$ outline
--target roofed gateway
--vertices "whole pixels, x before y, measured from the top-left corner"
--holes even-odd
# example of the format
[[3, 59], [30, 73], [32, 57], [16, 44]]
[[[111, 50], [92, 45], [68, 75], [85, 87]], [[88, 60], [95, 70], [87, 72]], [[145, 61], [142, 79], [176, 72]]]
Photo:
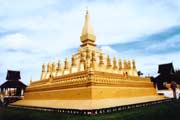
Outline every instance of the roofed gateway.
[[129, 104], [159, 100], [164, 98], [157, 95], [154, 87], [149, 78], [145, 78], [137, 76], [137, 71], [136, 67], [135, 60], [121, 60], [114, 57], [112, 61], [109, 55], [106, 56], [101, 50], [96, 47], [96, 37], [90, 22], [89, 12], [86, 10], [85, 20], [81, 36], [80, 35], [81, 44], [79, 49], [76, 54], [72, 55], [71, 62], [66, 58], [64, 62], [64, 67], [59, 60], [57, 64], [53, 63], [43, 64], [42, 67], [42, 71], [40, 80], [36, 81], [31, 81], [25, 92], [24, 99], [13, 104], [15, 105], [54, 108], [77, 109], [85, 110], [88, 109], [96, 109], [105, 108]]
[[8, 103], [16, 101], [23, 98], [24, 91], [27, 86], [22, 82], [20, 81], [21, 77], [20, 75], [20, 71], [8, 70], [7, 73], [6, 80], [8, 80], [1, 85], [0, 86], [0, 98], [5, 100], [5, 104]]

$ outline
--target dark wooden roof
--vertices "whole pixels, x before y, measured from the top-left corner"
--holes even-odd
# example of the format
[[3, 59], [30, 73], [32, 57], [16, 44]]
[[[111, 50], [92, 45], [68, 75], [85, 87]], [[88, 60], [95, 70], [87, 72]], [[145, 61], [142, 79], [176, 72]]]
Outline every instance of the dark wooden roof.
[[25, 89], [27, 86], [23, 83], [21, 81], [13, 80], [9, 80], [7, 81], [0, 86], [1, 90], [3, 88], [21, 88]]
[[9, 70], [7, 72], [6, 80], [17, 80], [21, 79], [20, 72], [21, 71], [17, 71]]
[[179, 75], [180, 75], [180, 70], [176, 70], [176, 74]]
[[180, 70], [177, 70], [175, 74], [177, 83], [180, 84]]
[[166, 86], [165, 87], [163, 83], [165, 82], [170, 83], [173, 81], [174, 81], [178, 84], [180, 84], [180, 72], [178, 71], [175, 72], [174, 67], [173, 69], [173, 64], [171, 63], [166, 63], [168, 64], [163, 64], [159, 65], [159, 67], [158, 71], [159, 75], [155, 77], [151, 77], [151, 81], [155, 83], [153, 84], [156, 84], [159, 90], [167, 89]]
[[174, 68], [172, 63], [169, 63], [165, 64], [160, 64], [159, 66], [158, 73], [166, 75], [169, 74], [174, 74], [175, 73]]

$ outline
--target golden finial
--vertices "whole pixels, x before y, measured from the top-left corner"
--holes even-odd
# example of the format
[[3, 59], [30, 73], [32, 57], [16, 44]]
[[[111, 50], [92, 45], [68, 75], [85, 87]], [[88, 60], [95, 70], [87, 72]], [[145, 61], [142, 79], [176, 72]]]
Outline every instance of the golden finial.
[[95, 51], [92, 51], [92, 57], [91, 61], [90, 68], [94, 70], [96, 69], [96, 62]]
[[86, 49], [86, 56], [85, 69], [88, 70], [89, 70], [90, 66], [91, 55], [90, 54], [90, 49], [88, 49], [90, 48]]
[[118, 62], [119, 68], [120, 71], [122, 68], [122, 62], [120, 58]]
[[131, 69], [131, 63], [129, 59], [127, 65], [128, 63], [128, 69]]
[[60, 60], [58, 60], [57, 67], [57, 71], [58, 71], [62, 70], [62, 68]]
[[101, 65], [99, 66], [104, 65], [104, 63], [103, 54], [101, 53], [99, 57], [99, 65]]
[[72, 66], [76, 66], [76, 60], [74, 54], [72, 57]]
[[116, 58], [115, 56], [113, 59], [113, 69], [117, 69], [117, 65]]
[[47, 71], [45, 69], [46, 65], [44, 64], [42, 64], [42, 72], [43, 72]]
[[47, 68], [47, 72], [52, 72], [52, 64], [50, 63], [48, 63]]
[[90, 50], [88, 48], [86, 51], [86, 59], [90, 59]]
[[128, 61], [124, 60], [124, 69], [127, 69], [128, 67], [127, 62]]
[[111, 67], [111, 60], [108, 54], [107, 59], [107, 68]]
[[30, 78], [30, 84], [32, 84], [32, 75]]
[[85, 61], [85, 57], [84, 59], [85, 56], [83, 52], [81, 52], [80, 55], [80, 63], [86, 62]]
[[96, 51], [92, 51], [92, 61], [96, 61], [95, 52]]
[[64, 69], [69, 69], [69, 62], [67, 57], [64, 62]]
[[52, 64], [52, 72], [55, 72], [56, 70], [56, 66], [54, 62]]
[[132, 68], [135, 69], [136, 69], [136, 66], [134, 58], [132, 61]]
[[113, 63], [116, 64], [116, 57], [113, 58]]

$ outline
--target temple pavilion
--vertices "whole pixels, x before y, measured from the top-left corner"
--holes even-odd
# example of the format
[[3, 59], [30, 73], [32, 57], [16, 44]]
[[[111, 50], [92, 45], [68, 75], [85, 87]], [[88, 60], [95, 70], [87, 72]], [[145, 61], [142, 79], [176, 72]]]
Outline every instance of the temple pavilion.
[[86, 10], [85, 20], [81, 35], [80, 37], [81, 43], [80, 47], [76, 54], [73, 54], [71, 59], [69, 60], [66, 58], [63, 66], [61, 60], [56, 63], [48, 63], [42, 65], [42, 71], [40, 79], [35, 81], [31, 80], [29, 85], [25, 91], [24, 95], [24, 99], [14, 103], [14, 105], [27, 106], [39, 107], [54, 108], [82, 109], [97, 109], [123, 105], [127, 104], [131, 104], [144, 102], [153, 101], [164, 99], [163, 97], [157, 95], [153, 84], [150, 80], [150, 78], [139, 77], [137, 73], [136, 65], [135, 60], [122, 60], [115, 57], [113, 59], [108, 55], [96, 47], [96, 36], [91, 25], [90, 20], [89, 12]]
[[27, 87], [24, 83], [20, 81], [21, 77], [20, 75], [20, 71], [8, 70], [7, 72], [6, 81], [2, 84], [0, 86], [0, 99], [3, 99], [4, 103], [5, 104], [17, 101], [18, 100], [23, 99], [24, 93], [25, 88]]

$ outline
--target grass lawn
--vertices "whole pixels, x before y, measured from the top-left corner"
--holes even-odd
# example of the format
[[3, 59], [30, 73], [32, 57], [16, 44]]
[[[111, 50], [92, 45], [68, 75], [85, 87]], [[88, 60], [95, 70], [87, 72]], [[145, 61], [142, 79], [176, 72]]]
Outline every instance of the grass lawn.
[[0, 120], [180, 120], [180, 101], [175, 101], [177, 102], [169, 103], [165, 103], [157, 105], [150, 106], [141, 108], [138, 108], [126, 111], [113, 113], [103, 114], [94, 116], [74, 115], [66, 114], [62, 113], [50, 112], [37, 111], [31, 110], [18, 109], [12, 108], [0, 108]]

